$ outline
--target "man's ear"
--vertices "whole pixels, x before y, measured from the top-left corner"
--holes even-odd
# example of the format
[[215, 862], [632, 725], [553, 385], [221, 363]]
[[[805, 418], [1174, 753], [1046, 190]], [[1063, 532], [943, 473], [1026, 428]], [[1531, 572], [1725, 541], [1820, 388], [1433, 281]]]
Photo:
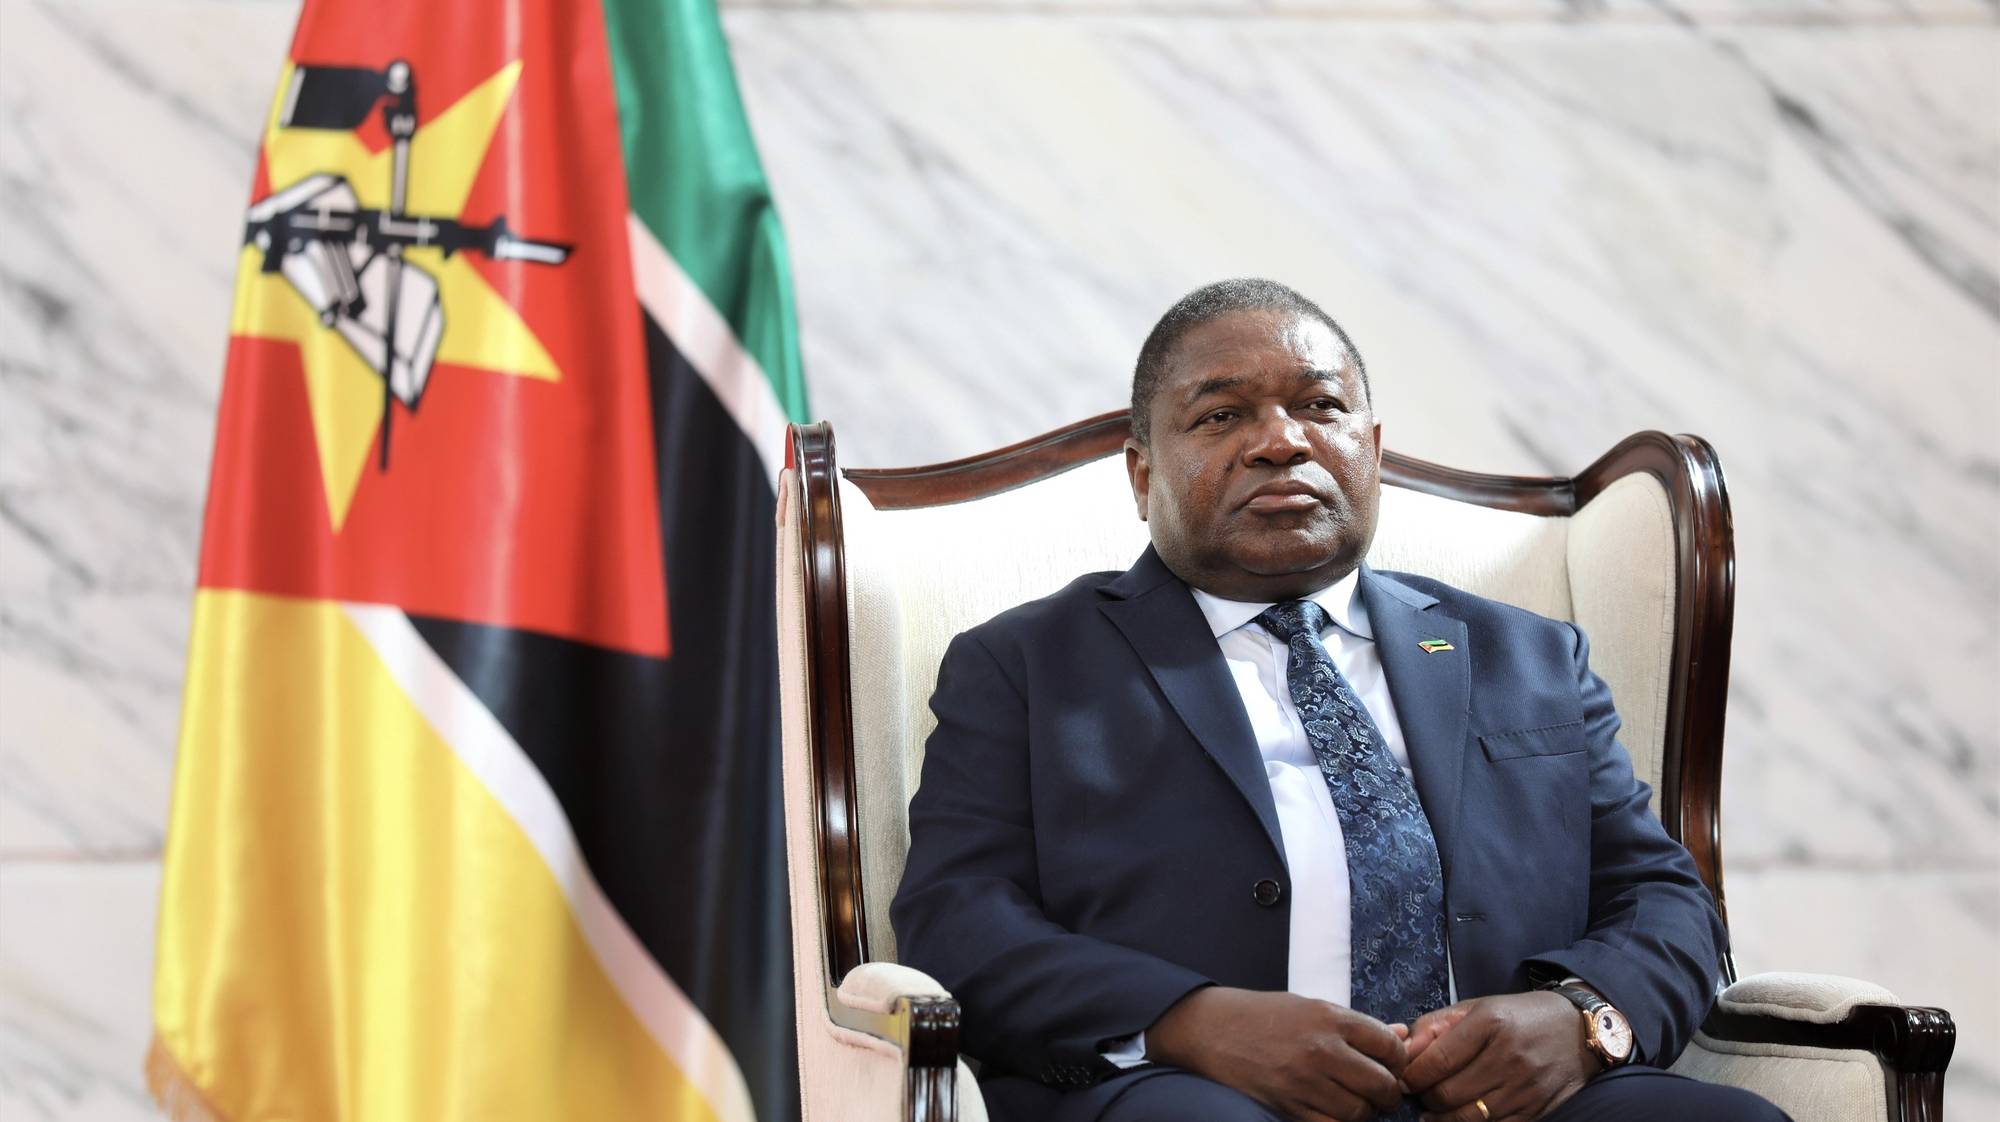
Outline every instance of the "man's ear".
[[1128, 438], [1123, 445], [1128, 476], [1132, 489], [1138, 516], [1141, 521], [1147, 521], [1150, 467], [1146, 449], [1136, 439]]
[[1379, 473], [1383, 454], [1383, 447], [1381, 438], [1382, 430], [1381, 422], [1377, 419], [1374, 423], [1372, 429], [1372, 436], [1374, 444], [1374, 455], [1376, 464]]

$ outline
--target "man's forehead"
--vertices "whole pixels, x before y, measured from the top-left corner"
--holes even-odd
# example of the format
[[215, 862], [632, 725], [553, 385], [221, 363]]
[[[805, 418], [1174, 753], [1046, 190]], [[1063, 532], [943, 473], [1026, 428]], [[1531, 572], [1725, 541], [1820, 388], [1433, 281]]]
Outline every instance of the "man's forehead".
[[1313, 363], [1320, 369], [1335, 370], [1346, 364], [1348, 359], [1345, 348], [1328, 325], [1315, 317], [1299, 314], [1291, 314], [1277, 326], [1277, 335], [1285, 347], [1305, 360]]
[[[1194, 376], [1184, 381], [1179, 396], [1186, 400], [1194, 400], [1211, 395], [1254, 388], [1275, 376], [1282, 377], [1282, 372], [1266, 370], [1254, 375], [1239, 373], [1211, 373], [1204, 377]], [[1330, 368], [1325, 368], [1303, 361], [1291, 371], [1287, 388], [1320, 384], [1335, 387], [1343, 385], [1348, 369], [1348, 364], [1338, 362]]]
[[1325, 323], [1313, 317], [1277, 310], [1255, 310], [1228, 314], [1196, 328], [1184, 338], [1174, 365], [1175, 397], [1189, 398], [1243, 386], [1248, 379], [1290, 375], [1304, 382], [1323, 381], [1338, 385], [1355, 372], [1352, 356]]

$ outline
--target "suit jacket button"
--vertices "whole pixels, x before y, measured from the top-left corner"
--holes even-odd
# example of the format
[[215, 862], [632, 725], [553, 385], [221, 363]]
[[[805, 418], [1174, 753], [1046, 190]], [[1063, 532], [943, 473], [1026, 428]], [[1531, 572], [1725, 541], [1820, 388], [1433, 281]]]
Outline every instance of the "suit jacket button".
[[1282, 897], [1282, 886], [1274, 879], [1267, 878], [1259, 881], [1253, 886], [1252, 895], [1253, 900], [1260, 906], [1269, 907], [1275, 906]]

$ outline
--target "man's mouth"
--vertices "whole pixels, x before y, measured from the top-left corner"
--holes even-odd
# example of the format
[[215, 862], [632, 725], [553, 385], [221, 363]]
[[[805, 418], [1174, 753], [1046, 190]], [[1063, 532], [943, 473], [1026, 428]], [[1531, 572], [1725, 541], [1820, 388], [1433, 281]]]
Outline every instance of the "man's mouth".
[[1243, 505], [1243, 509], [1259, 513], [1271, 513], [1309, 509], [1321, 504], [1321, 500], [1312, 488], [1302, 482], [1282, 481], [1265, 484], [1255, 489]]

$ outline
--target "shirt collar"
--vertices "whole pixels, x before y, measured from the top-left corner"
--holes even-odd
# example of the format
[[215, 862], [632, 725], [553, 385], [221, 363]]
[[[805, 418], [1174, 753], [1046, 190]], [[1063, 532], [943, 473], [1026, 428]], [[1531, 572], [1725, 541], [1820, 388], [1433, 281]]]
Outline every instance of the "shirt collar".
[[[1333, 623], [1359, 638], [1372, 640], [1373, 636], [1364, 605], [1358, 591], [1359, 566], [1338, 581], [1312, 594], [1307, 598], [1323, 607]], [[1209, 625], [1213, 636], [1219, 638], [1250, 623], [1274, 602], [1253, 603], [1223, 599], [1202, 590], [1189, 587], [1196, 603]]]

